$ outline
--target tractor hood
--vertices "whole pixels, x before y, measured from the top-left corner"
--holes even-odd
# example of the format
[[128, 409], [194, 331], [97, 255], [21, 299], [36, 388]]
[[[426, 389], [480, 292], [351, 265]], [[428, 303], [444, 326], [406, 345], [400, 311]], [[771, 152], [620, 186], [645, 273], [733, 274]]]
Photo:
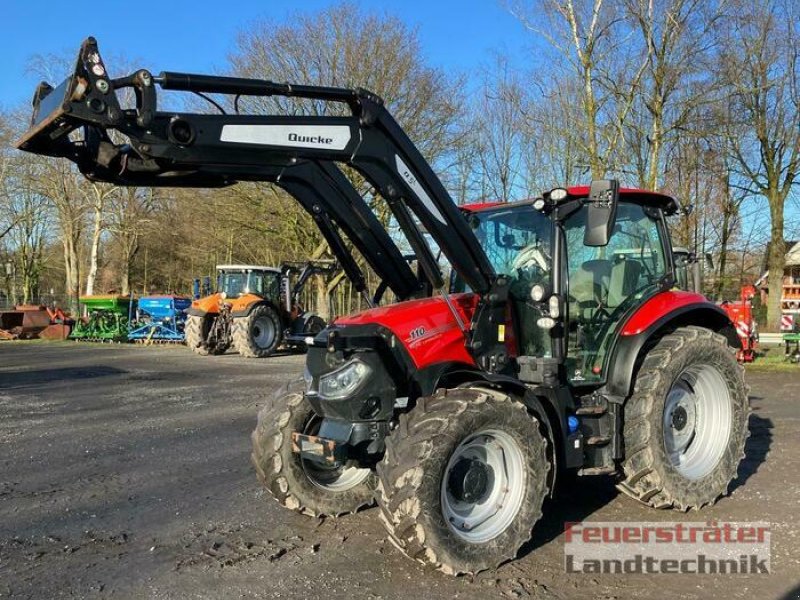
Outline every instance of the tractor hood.
[[221, 310], [223, 303], [229, 305], [232, 313], [236, 316], [236, 313], [246, 312], [253, 305], [264, 300], [261, 296], [254, 294], [243, 294], [233, 298], [223, 298], [221, 293], [217, 292], [208, 296], [192, 301], [191, 306], [186, 309], [186, 314], [194, 316], [203, 316], [207, 314], [218, 314]]
[[[473, 365], [475, 360], [466, 349], [464, 335], [446, 302], [442, 297], [432, 297], [393, 304], [388, 306], [371, 309], [336, 319], [333, 326], [346, 329], [348, 326], [379, 325], [389, 330], [403, 345], [417, 368], [421, 369], [435, 363], [451, 361]], [[479, 298], [476, 294], [466, 293], [449, 295], [464, 324], [470, 322], [477, 306]]]

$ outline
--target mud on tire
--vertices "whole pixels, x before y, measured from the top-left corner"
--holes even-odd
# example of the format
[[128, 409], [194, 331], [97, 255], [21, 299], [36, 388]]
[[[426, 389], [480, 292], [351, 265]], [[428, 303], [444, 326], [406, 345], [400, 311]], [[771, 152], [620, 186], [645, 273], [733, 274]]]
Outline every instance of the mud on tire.
[[311, 433], [319, 419], [301, 393], [305, 383], [301, 380], [286, 385], [259, 413], [257, 426], [251, 435], [252, 445], [251, 459], [259, 480], [280, 504], [295, 511], [312, 516], [337, 516], [354, 512], [374, 503], [374, 492], [377, 481], [374, 472], [366, 469], [360, 471], [351, 466], [337, 471], [316, 469], [316, 465], [303, 459], [292, 451], [291, 433], [295, 431]]
[[[378, 467], [379, 484], [377, 496], [383, 522], [393, 543], [411, 558], [450, 574], [474, 573], [490, 568], [515, 557], [520, 547], [531, 538], [533, 526], [542, 515], [542, 505], [546, 495], [549, 464], [545, 439], [535, 418], [529, 414], [524, 406], [503, 393], [475, 388], [459, 388], [439, 391], [433, 396], [420, 398], [413, 409], [400, 417], [399, 427], [387, 438], [386, 452]], [[453, 460], [474, 435], [483, 432], [508, 437], [519, 449], [519, 473], [522, 486], [514, 503], [504, 496], [499, 504], [509, 503], [513, 508], [508, 524], [487, 541], [465, 540], [465, 530], [450, 524], [444, 513], [454, 514], [444, 503], [450, 487], [442, 488], [442, 479], [456, 470]], [[499, 481], [497, 473], [492, 472], [492, 480]]]
[[248, 315], [241, 317], [234, 317], [233, 322], [233, 343], [235, 348], [242, 356], [250, 358], [263, 358], [272, 355], [279, 347], [283, 338], [283, 331], [280, 317], [274, 308], [264, 303], [253, 308]]
[[213, 317], [209, 315], [200, 316], [196, 315], [188, 315], [184, 327], [185, 341], [186, 345], [196, 353], [203, 356], [224, 354], [230, 345], [226, 344], [218, 344], [211, 346], [205, 344], [208, 337], [208, 333], [212, 323]]
[[[722, 336], [701, 327], [685, 327], [665, 336], [649, 351], [637, 375], [633, 394], [624, 407], [624, 432], [625, 458], [623, 465], [625, 479], [617, 487], [628, 495], [655, 508], [697, 509], [713, 503], [727, 492], [730, 483], [736, 476], [748, 434], [749, 403], [742, 368], [736, 361], [735, 353]], [[694, 427], [693, 431], [685, 431], [685, 427]]]

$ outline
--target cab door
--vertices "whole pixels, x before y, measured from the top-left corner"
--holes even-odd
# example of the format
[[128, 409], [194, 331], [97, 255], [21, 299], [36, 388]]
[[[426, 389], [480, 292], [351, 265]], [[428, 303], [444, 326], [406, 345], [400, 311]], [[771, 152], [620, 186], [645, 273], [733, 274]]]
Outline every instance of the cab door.
[[575, 384], [593, 383], [605, 380], [605, 359], [616, 331], [629, 311], [660, 290], [668, 270], [663, 219], [659, 210], [628, 202], [620, 202], [614, 229], [606, 246], [592, 247], [583, 245], [587, 209], [586, 205], [565, 219], [563, 226], [565, 240], [568, 288], [567, 295], [567, 349], [565, 362], [568, 379]]

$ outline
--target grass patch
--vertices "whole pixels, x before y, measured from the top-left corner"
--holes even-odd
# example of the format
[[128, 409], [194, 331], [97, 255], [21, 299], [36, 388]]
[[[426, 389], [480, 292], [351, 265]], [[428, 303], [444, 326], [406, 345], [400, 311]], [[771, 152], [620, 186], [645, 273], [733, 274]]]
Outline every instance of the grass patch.
[[746, 370], [754, 372], [771, 371], [796, 372], [800, 376], [800, 364], [785, 360], [785, 354], [784, 345], [778, 346], [762, 346], [758, 351], [754, 362], [746, 365]]

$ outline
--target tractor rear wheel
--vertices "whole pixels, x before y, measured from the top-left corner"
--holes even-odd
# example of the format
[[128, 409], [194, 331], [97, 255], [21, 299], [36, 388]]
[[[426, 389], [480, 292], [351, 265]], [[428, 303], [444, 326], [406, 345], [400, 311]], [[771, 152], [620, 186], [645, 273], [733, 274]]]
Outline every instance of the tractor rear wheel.
[[625, 478], [618, 487], [628, 495], [655, 508], [697, 509], [713, 503], [726, 493], [744, 455], [745, 442], [748, 435], [749, 403], [742, 368], [736, 360], [735, 352], [721, 335], [700, 327], [685, 327], [663, 337], [647, 354], [637, 375], [633, 394], [624, 407], [624, 432], [625, 458], [623, 465]]
[[253, 358], [263, 358], [272, 355], [281, 344], [283, 337], [283, 329], [279, 315], [270, 305], [262, 304], [253, 308], [247, 316], [233, 318], [233, 340], [235, 349], [244, 357]]
[[349, 465], [327, 467], [310, 460], [301, 458], [299, 454], [293, 452], [291, 434], [296, 431], [312, 435], [318, 433], [320, 420], [304, 397], [302, 391], [304, 381], [289, 384], [259, 412], [257, 426], [251, 435], [252, 445], [251, 459], [257, 473], [258, 478], [276, 500], [285, 507], [312, 516], [336, 516], [355, 512], [359, 509], [373, 504], [376, 478], [372, 469]]
[[185, 341], [186, 345], [196, 353], [203, 356], [212, 355], [220, 355], [225, 353], [229, 347], [229, 343], [224, 342], [213, 344], [209, 344], [209, 334], [213, 325], [214, 315], [208, 315], [198, 316], [196, 315], [188, 315], [184, 327]]
[[401, 415], [399, 425], [386, 440], [386, 452], [378, 467], [379, 484], [377, 496], [383, 522], [393, 543], [409, 557], [450, 574], [477, 573], [515, 557], [520, 547], [531, 538], [533, 527], [540, 517], [546, 493], [549, 467], [545, 438], [540, 431], [538, 422], [523, 405], [504, 393], [475, 388], [457, 388], [438, 392], [433, 396], [420, 398], [409, 413]]

